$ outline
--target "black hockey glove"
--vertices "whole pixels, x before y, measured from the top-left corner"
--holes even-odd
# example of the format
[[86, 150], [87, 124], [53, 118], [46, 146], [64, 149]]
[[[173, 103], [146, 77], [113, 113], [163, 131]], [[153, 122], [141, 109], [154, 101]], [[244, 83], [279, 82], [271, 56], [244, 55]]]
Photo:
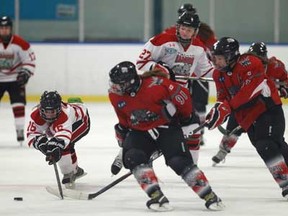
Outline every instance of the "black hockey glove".
[[123, 143], [129, 130], [118, 123], [118, 125], [117, 123], [114, 127], [117, 141], [119, 146], [122, 147], [123, 145]]
[[51, 165], [55, 162], [55, 163], [59, 161], [61, 159], [63, 150], [64, 150], [65, 146], [64, 140], [63, 140], [56, 138], [52, 138], [47, 142], [47, 146], [46, 161], [48, 161], [48, 164]]
[[26, 69], [22, 69], [19, 73], [18, 71], [17, 81], [19, 86], [20, 85], [21, 87], [21, 85], [25, 85], [28, 81], [31, 76], [31, 72]]
[[45, 156], [47, 152], [47, 147], [46, 142], [47, 144], [48, 138], [47, 139], [46, 135], [40, 135], [38, 136], [37, 136], [34, 138], [33, 147], [38, 150], [42, 152]]

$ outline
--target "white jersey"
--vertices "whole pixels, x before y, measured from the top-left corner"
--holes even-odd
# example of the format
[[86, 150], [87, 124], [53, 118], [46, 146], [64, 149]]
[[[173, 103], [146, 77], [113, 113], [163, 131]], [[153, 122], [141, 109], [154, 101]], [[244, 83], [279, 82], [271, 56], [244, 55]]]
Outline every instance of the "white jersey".
[[27, 42], [19, 36], [15, 35], [13, 35], [8, 45], [6, 47], [0, 40], [0, 82], [12, 82], [17, 80], [17, 76], [19, 71], [22, 69], [28, 70], [33, 76], [35, 69], [35, 55], [28, 42]]
[[34, 108], [31, 113], [29, 122], [27, 130], [27, 140], [29, 147], [33, 143], [33, 139], [37, 136], [44, 134], [49, 138], [55, 137], [64, 140], [66, 148], [71, 142], [73, 142], [76, 140], [84, 133], [88, 130], [90, 126], [90, 122], [88, 112], [86, 107], [84, 104], [76, 103], [70, 104], [66, 103], [62, 103], [62, 110], [58, 118], [51, 124], [46, 122], [40, 115], [40, 110], [39, 105]]
[[[178, 40], [176, 35], [169, 34], [164, 32], [156, 36], [151, 39], [145, 44], [141, 54], [137, 60], [136, 64], [138, 69], [142, 71], [147, 71], [153, 69], [158, 62], [163, 62], [173, 71], [175, 75], [187, 76], [206, 77], [211, 77], [214, 70], [213, 65], [207, 57], [206, 49], [202, 42], [195, 38], [191, 44], [185, 49]], [[187, 80], [175, 80], [184, 86], [187, 82]]]

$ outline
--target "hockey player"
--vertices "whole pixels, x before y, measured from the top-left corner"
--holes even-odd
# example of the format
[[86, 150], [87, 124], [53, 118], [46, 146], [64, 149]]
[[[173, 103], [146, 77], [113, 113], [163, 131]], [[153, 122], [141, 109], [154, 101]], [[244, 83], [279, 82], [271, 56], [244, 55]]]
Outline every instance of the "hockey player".
[[63, 175], [62, 184], [65, 184], [65, 188], [75, 188], [75, 180], [87, 174], [78, 165], [77, 155], [75, 149], [75, 143], [78, 141], [88, 133], [90, 129], [90, 120], [87, 109], [80, 99], [69, 103], [62, 102], [61, 97], [57, 91], [46, 91], [41, 95], [40, 104], [35, 107], [31, 112], [29, 124], [27, 130], [28, 145], [33, 147], [41, 152], [45, 155], [49, 165], [57, 162]]
[[[205, 119], [206, 111], [206, 107], [208, 103], [209, 93], [209, 83], [198, 80], [193, 80], [195, 81], [190, 80], [189, 85], [190, 92], [192, 97], [192, 102], [195, 110], [198, 116], [201, 124], [204, 123]], [[203, 22], [201, 22], [196, 37], [198, 39], [204, 44], [207, 49], [206, 50], [208, 56], [210, 56], [210, 51], [213, 45], [217, 40], [214, 32], [209, 25]], [[191, 4], [190, 3], [186, 3], [182, 5], [181, 5], [178, 10], [178, 17], [186, 11], [190, 13], [195, 14], [197, 13], [197, 9]], [[176, 25], [173, 26], [168, 28], [163, 31], [166, 32], [170, 34], [176, 34]], [[204, 136], [203, 138], [204, 131], [204, 127], [201, 131], [201, 135], [202, 133], [200, 144], [204, 146]]]
[[246, 54], [240, 55], [239, 50], [239, 45], [238, 41], [230, 37], [223, 37], [214, 44], [212, 51], [215, 66], [218, 70], [213, 73], [213, 78], [216, 84], [217, 96], [217, 101], [206, 117], [207, 123], [207, 127], [211, 130], [222, 124], [232, 111], [236, 121], [247, 134], [253, 146], [254, 146], [275, 180], [282, 190], [282, 196], [288, 198], [288, 168], [283, 155], [287, 155], [287, 144], [284, 139], [285, 119], [280, 98], [275, 85], [272, 80], [266, 77], [264, 67], [260, 59], [254, 55]]
[[[267, 53], [267, 48], [265, 43], [261, 42], [257, 42], [252, 44], [246, 54], [254, 55], [261, 59], [264, 66], [266, 75], [276, 83], [280, 97], [287, 98], [288, 94], [287, 95], [288, 89], [287, 91], [288, 83], [288, 74], [285, 68], [284, 63], [275, 57], [268, 58]], [[227, 154], [231, 152], [231, 150], [235, 145], [237, 141], [240, 136], [244, 131], [240, 129], [240, 130], [236, 132], [229, 136], [228, 135], [224, 135], [219, 146], [219, 150], [216, 155], [212, 157], [212, 160], [215, 165], [224, 160]], [[236, 122], [233, 114], [229, 118], [226, 128], [227, 131], [231, 131], [238, 126], [237, 122]], [[288, 165], [288, 156], [284, 155], [285, 160]]]
[[[195, 76], [200, 77], [207, 76], [211, 76], [214, 69], [212, 64], [208, 58], [205, 51], [205, 47], [196, 37], [200, 23], [198, 15], [186, 11], [179, 16], [177, 23], [177, 27], [176, 34], [162, 33], [149, 40], [145, 45], [137, 61], [137, 68], [140, 70], [145, 71], [153, 69], [161, 69], [170, 79], [175, 80], [182, 85], [188, 88], [188, 80], [174, 78], [178, 75], [185, 76]], [[201, 132], [193, 135], [193, 140], [188, 140], [187, 144], [194, 161], [197, 165], [198, 160], [199, 148], [201, 137]], [[199, 118], [195, 118], [195, 123], [200, 123]]]
[[35, 66], [35, 54], [31, 48], [29, 43], [19, 36], [12, 33], [12, 28], [13, 24], [11, 18], [7, 16], [2, 16], [0, 19], [0, 101], [6, 91], [8, 92], [12, 109], [14, 115], [17, 139], [21, 144], [24, 140], [25, 111], [26, 99], [26, 85], [30, 77], [34, 74]]
[[138, 75], [134, 64], [130, 62], [125, 61], [118, 64], [109, 71], [110, 81], [109, 98], [113, 106], [119, 121], [115, 126], [115, 130], [119, 145], [123, 150], [123, 161], [125, 168], [130, 169], [139, 184], [151, 199], [146, 204], [149, 209], [157, 211], [168, 211], [172, 210], [168, 200], [161, 190], [152, 166], [148, 162], [150, 157], [153, 152], [158, 150], [163, 153], [166, 163], [178, 175], [185, 181], [200, 198], [205, 200], [205, 206], [211, 210], [223, 210], [223, 205], [221, 200], [212, 190], [204, 173], [193, 162], [193, 160], [185, 143], [184, 135], [190, 138], [196, 125], [193, 120], [191, 101], [188, 90], [176, 83], [164, 77], [167, 76], [160, 72], [150, 71], [145, 73], [141, 76]]

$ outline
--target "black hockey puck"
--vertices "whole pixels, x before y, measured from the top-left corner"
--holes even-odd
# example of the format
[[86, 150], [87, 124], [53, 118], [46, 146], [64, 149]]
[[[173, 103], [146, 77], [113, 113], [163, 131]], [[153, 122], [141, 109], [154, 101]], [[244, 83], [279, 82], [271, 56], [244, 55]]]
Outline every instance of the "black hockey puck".
[[23, 201], [23, 197], [14, 197], [14, 200], [17, 201]]

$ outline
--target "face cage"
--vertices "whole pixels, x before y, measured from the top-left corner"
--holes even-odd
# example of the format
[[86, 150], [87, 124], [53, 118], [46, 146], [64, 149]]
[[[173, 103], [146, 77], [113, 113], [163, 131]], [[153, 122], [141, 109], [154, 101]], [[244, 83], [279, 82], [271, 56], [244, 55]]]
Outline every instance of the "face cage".
[[61, 111], [61, 108], [51, 109], [47, 109], [41, 108], [40, 110], [40, 114], [41, 116], [46, 122], [51, 123], [53, 122], [58, 118]]
[[122, 94], [127, 93], [129, 94], [136, 90], [136, 84], [137, 84], [135, 79], [134, 78], [129, 81], [124, 83], [122, 83], [117, 84], [113, 83], [110, 79], [109, 85], [110, 83], [110, 87], [113, 92]]

